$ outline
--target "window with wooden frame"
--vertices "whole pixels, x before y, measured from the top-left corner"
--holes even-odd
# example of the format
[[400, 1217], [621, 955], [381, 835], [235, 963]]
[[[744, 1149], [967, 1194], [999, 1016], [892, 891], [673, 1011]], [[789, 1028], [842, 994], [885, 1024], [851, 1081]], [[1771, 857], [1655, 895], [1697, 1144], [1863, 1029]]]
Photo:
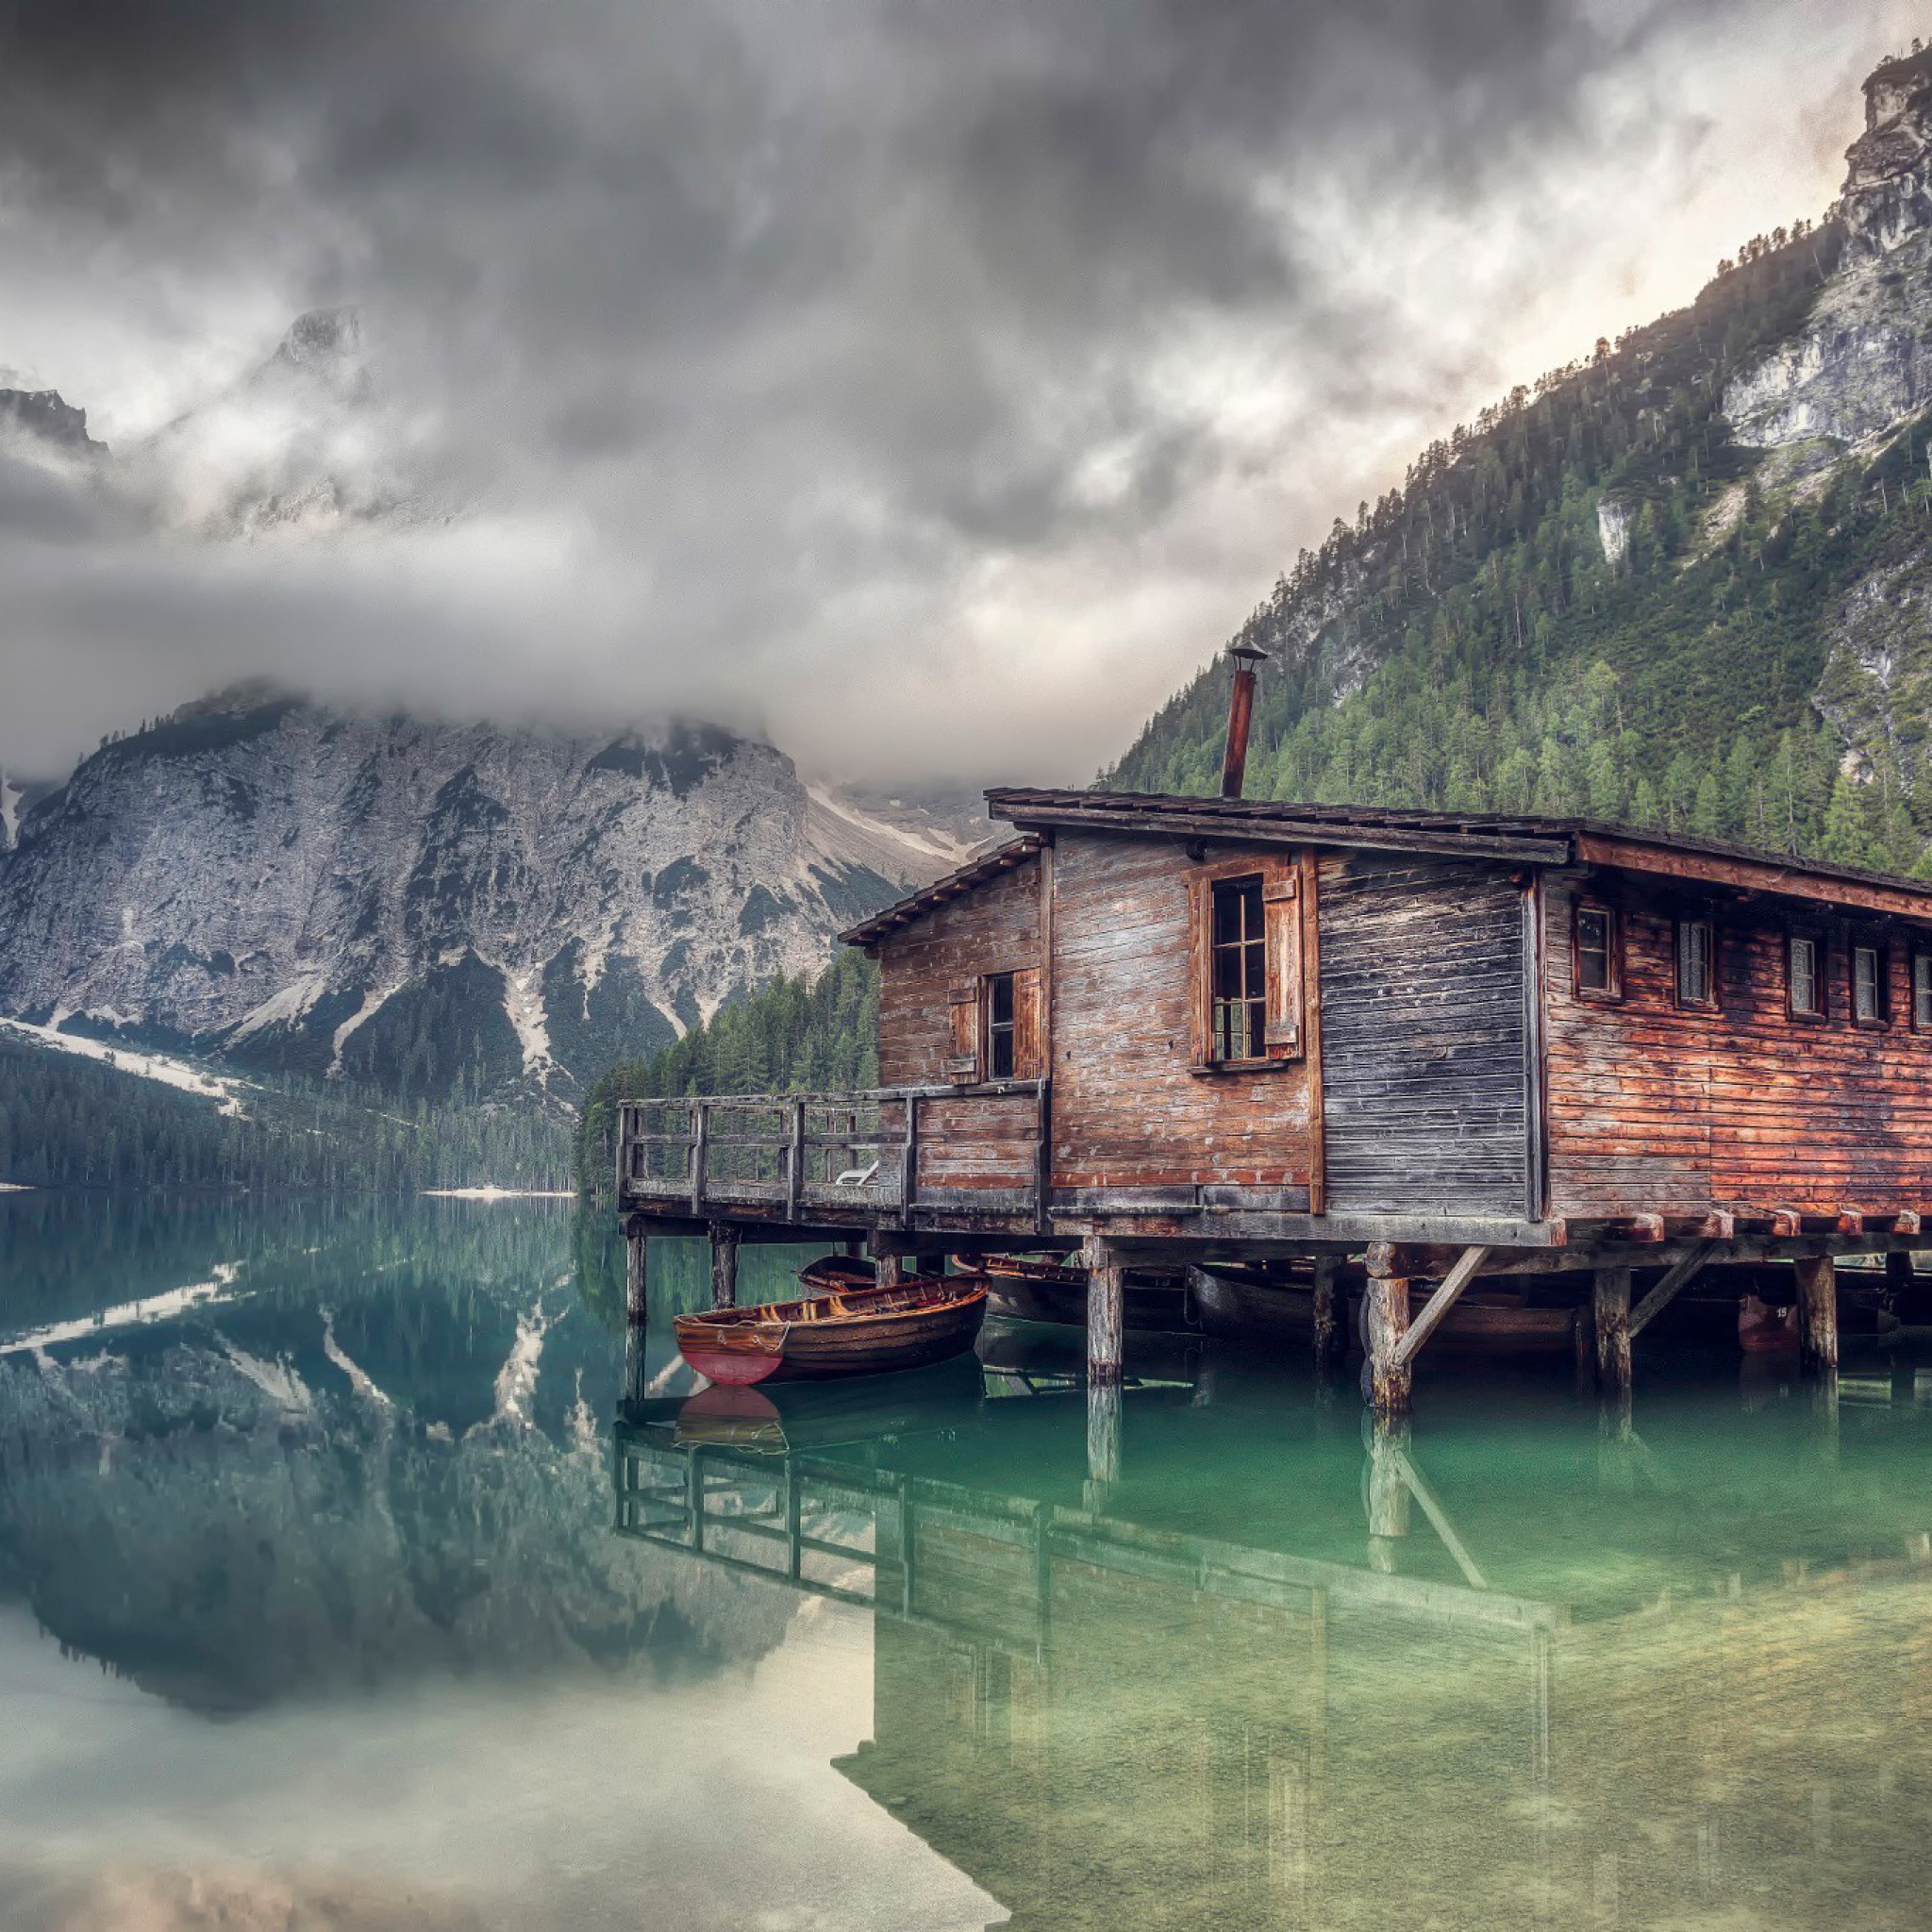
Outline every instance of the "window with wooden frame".
[[1262, 877], [1257, 874], [1216, 881], [1211, 888], [1210, 976], [1211, 990], [1211, 1058], [1217, 1064], [1263, 1059], [1266, 1024], [1266, 943]]
[[1037, 1079], [1044, 1075], [1044, 1038], [1041, 993], [1041, 976], [1039, 968], [1018, 968], [983, 974], [953, 984], [948, 992], [951, 1052], [943, 1063], [947, 1080], [958, 1085]]
[[1190, 875], [1193, 991], [1192, 1061], [1202, 1071], [1257, 1069], [1300, 1058], [1304, 1053], [1300, 864], [1293, 856], [1285, 855], [1202, 867]]
[[986, 1049], [986, 1077], [993, 1082], [1014, 1077], [1015, 1024], [1014, 974], [1008, 972], [986, 975], [984, 1024]]
[[1820, 936], [1813, 932], [1793, 929], [1786, 936], [1786, 977], [1788, 1015], [1793, 1021], [1817, 1023], [1827, 1019], [1824, 943]]
[[1855, 935], [1849, 952], [1851, 1014], [1855, 1024], [1865, 1028], [1882, 1028], [1889, 1024], [1888, 952], [1882, 940], [1875, 935]]
[[1675, 924], [1675, 975], [1676, 1004], [1681, 1008], [1693, 1010], [1716, 1011], [1718, 1006], [1716, 933], [1713, 921], [1707, 913], [1691, 911], [1679, 914]]
[[1911, 957], [1912, 1024], [1915, 1031], [1932, 1034], [1932, 950], [1915, 950]]
[[1573, 986], [1576, 996], [1583, 1000], [1616, 1001], [1623, 997], [1622, 924], [1616, 909], [1594, 900], [1578, 899], [1574, 908], [1573, 930]]

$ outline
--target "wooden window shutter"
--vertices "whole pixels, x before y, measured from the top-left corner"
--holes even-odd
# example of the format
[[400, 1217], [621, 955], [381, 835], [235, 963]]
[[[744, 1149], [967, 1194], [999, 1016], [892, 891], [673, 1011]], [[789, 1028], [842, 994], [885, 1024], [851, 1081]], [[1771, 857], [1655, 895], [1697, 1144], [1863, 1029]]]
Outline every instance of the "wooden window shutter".
[[1189, 895], [1190, 1044], [1191, 1065], [1206, 1068], [1213, 1063], [1211, 949], [1213, 906], [1211, 879], [1197, 871], [1186, 878]]
[[1266, 1005], [1265, 1053], [1271, 1059], [1294, 1059], [1304, 1054], [1302, 943], [1298, 869], [1293, 858], [1271, 859], [1263, 874], [1264, 929], [1266, 947]]
[[1041, 1079], [1046, 1074], [1041, 970], [1035, 967], [1013, 972], [1014, 1004], [1014, 1044], [1013, 1075], [1018, 1080]]
[[972, 980], [953, 984], [948, 992], [950, 1029], [950, 1055], [944, 1062], [945, 1076], [955, 1084], [974, 1084], [978, 1080], [981, 991], [980, 981]]

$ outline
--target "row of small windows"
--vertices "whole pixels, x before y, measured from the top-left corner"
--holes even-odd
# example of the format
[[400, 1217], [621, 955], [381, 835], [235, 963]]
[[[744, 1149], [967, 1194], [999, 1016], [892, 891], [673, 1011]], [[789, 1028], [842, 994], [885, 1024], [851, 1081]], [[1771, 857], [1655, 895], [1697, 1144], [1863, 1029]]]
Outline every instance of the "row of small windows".
[[[1614, 1001], [1623, 997], [1621, 917], [1613, 908], [1579, 904], [1574, 916], [1574, 984], [1579, 998]], [[1717, 1011], [1715, 928], [1710, 919], [1689, 914], [1675, 920], [1675, 1001], [1680, 1008]], [[1793, 930], [1785, 941], [1787, 1010], [1792, 1021], [1824, 1022], [1830, 1014], [1824, 947], [1817, 936]], [[1875, 940], [1855, 942], [1849, 952], [1850, 1009], [1855, 1024], [1881, 1027], [1891, 1021], [1886, 946]], [[1915, 951], [1911, 958], [1911, 1023], [1915, 1030], [1932, 1032], [1932, 950]]]

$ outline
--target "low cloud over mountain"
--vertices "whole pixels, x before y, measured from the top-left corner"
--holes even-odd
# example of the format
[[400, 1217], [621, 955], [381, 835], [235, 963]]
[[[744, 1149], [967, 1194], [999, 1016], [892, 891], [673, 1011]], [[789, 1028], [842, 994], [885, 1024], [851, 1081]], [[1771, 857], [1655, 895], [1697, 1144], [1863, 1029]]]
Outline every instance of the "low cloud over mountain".
[[1387, 484], [1422, 436], [1613, 323], [1682, 296], [1735, 240], [1828, 198], [1851, 81], [1911, 9], [1710, 0], [1610, 8], [1588, 0], [1171, 5], [743, 8], [725, 0], [476, 7], [208, 1], [163, 14], [118, 0], [23, 0], [0, 20], [0, 158], [10, 211], [0, 386], [58, 393], [113, 451], [115, 482], [10, 454], [0, 470], [0, 571], [8, 585], [0, 760], [52, 771], [102, 730], [238, 675], [267, 672], [338, 697], [586, 721], [661, 708], [772, 734], [820, 767], [892, 775], [1085, 775], [1244, 611], [1299, 541]]

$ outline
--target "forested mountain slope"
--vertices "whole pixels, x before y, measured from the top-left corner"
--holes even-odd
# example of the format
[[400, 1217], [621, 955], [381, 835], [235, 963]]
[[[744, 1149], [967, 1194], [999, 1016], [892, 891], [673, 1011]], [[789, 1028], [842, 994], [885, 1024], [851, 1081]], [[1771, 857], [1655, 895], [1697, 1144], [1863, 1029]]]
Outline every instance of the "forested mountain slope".
[[252, 1191], [288, 1190], [396, 1193], [482, 1185], [547, 1191], [569, 1187], [575, 1126], [566, 1110], [552, 1106], [428, 1106], [334, 1083], [325, 1089], [284, 1077], [224, 1083], [237, 1097], [228, 1105], [125, 1071], [126, 1056], [108, 1062], [77, 1059], [0, 1028], [0, 1184], [32, 1187], [145, 1188], [174, 1198], [196, 1191]]
[[613, 1183], [615, 1105], [620, 1099], [694, 1094], [746, 1094], [786, 1091], [850, 1092], [874, 1087], [877, 1076], [878, 970], [863, 954], [842, 947], [819, 977], [779, 978], [661, 1050], [619, 1060], [590, 1089], [579, 1117], [577, 1176], [580, 1189], [599, 1193]]
[[[1249, 795], [1467, 809], [1535, 810], [1627, 820], [1900, 870], [1925, 870], [1932, 829], [1927, 736], [1932, 705], [1932, 56], [1915, 52], [1875, 72], [1843, 197], [1824, 221], [1759, 238], [1725, 265], [1694, 304], [1514, 394], [1422, 456], [1404, 483], [1300, 558], [1239, 635], [1268, 650], [1249, 770]], [[1212, 667], [1168, 705], [1103, 782], [1165, 791], [1208, 792], [1218, 783], [1226, 673]]]

